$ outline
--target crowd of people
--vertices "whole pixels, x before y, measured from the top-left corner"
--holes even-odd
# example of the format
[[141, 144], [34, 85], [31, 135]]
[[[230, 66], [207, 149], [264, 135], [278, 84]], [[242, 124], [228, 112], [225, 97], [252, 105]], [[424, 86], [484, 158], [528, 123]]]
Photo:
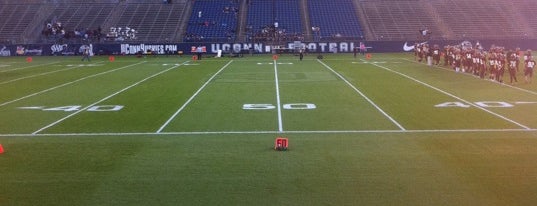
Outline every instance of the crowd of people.
[[110, 29], [106, 35], [107, 40], [118, 41], [132, 40], [136, 39], [136, 34], [139, 32], [133, 28], [127, 27], [124, 28], [120, 27], [110, 27]]
[[474, 47], [466, 45], [448, 45], [441, 49], [439, 45], [433, 45], [432, 47], [427, 44], [420, 44], [416, 43], [414, 46], [414, 52], [416, 60], [420, 62], [425, 61], [429, 65], [440, 65], [441, 56], [443, 59], [443, 65], [451, 68], [457, 72], [469, 73], [484, 79], [488, 79], [502, 83], [504, 83], [504, 76], [507, 71], [509, 78], [509, 83], [512, 84], [518, 82], [517, 73], [521, 72], [520, 67], [523, 66], [524, 78], [525, 83], [531, 83], [536, 62], [533, 57], [532, 50], [522, 51], [518, 48], [514, 49], [509, 49], [499, 46], [491, 46], [490, 50], [485, 50], [479, 43]]
[[[304, 41], [304, 35], [301, 33], [296, 32], [294, 33], [289, 33], [285, 30], [287, 29], [278, 28], [273, 25], [268, 25], [263, 27], [259, 30], [258, 31], [253, 33], [247, 37], [250, 42], [270, 42], [279, 41], [283, 42], [290, 41]], [[253, 27], [249, 26], [247, 31], [253, 31]]]
[[55, 41], [60, 40], [68, 40], [72, 39], [87, 40], [95, 40], [100, 41], [102, 35], [102, 31], [100, 27], [94, 29], [84, 28], [79, 28], [72, 30], [64, 28], [66, 27], [59, 21], [53, 21], [49, 22], [46, 22], [42, 33], [43, 36], [54, 39]]

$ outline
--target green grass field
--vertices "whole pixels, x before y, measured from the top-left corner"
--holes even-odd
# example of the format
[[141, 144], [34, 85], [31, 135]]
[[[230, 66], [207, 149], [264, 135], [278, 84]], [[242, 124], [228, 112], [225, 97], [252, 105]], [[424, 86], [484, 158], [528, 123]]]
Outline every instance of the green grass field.
[[[431, 67], [415, 62], [411, 54], [373, 54], [371, 59], [353, 58], [351, 54], [332, 54], [319, 61], [311, 54], [300, 62], [296, 56], [282, 55], [276, 62], [268, 55], [239, 58], [205, 58], [198, 62], [186, 57], [117, 57], [113, 63], [106, 57], [94, 57], [91, 62], [80, 62], [81, 57], [34, 57], [32, 63], [21, 57], [0, 58], [0, 143], [5, 151], [0, 157], [0, 205], [323, 205], [534, 205], [537, 199], [537, 82], [527, 84], [520, 73], [516, 85], [500, 84], [440, 67]], [[279, 152], [273, 150], [274, 139], [279, 136], [290, 138], [289, 151]]]

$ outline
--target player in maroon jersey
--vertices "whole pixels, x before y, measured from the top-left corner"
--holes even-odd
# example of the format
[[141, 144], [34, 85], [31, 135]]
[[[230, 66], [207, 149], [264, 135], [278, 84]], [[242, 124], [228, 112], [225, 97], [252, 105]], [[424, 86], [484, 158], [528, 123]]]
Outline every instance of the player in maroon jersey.
[[516, 71], [519, 72], [520, 62], [520, 57], [522, 54], [522, 50], [521, 52], [520, 48], [516, 48], [515, 50], [516, 60]]
[[444, 58], [444, 66], [448, 66], [449, 64], [448, 57], [449, 59], [450, 51], [450, 47], [448, 46], [444, 46], [444, 49], [442, 54], [444, 55], [442, 55]]
[[414, 60], [417, 60], [417, 58], [420, 52], [420, 45], [416, 42], [414, 45]]

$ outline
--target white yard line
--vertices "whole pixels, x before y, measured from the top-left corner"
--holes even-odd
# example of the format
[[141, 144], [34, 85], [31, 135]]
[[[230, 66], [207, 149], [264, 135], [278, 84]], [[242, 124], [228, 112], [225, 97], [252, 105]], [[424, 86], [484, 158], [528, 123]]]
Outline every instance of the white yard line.
[[393, 118], [384, 111], [376, 104], [364, 94], [359, 90], [352, 84], [341, 75], [323, 62], [319, 60], [316, 60], [322, 65], [336, 75], [341, 79], [349, 86], [361, 96], [365, 99], [380, 112], [394, 124], [401, 130], [403, 131], [407, 130], [404, 127]]
[[60, 62], [52, 62], [50, 63], [35, 65], [24, 67], [11, 69], [3, 70], [0, 71], [2, 73], [12, 71], [20, 70], [30, 68], [42, 66], [58, 63]]
[[450, 93], [435, 87], [419, 80], [402, 73], [377, 64], [371, 63], [371, 64], [376, 66], [378, 67], [397, 74], [414, 81], [425, 86], [442, 93], [453, 98], [454, 98], [467, 104], [475, 107], [488, 113], [505, 120], [525, 129], [530, 130], [531, 128], [515, 121], [505, 117], [501, 115], [484, 108], [471, 102], [454, 95]]
[[365, 134], [369, 133], [376, 134], [399, 133], [406, 133], [410, 134], [419, 133], [486, 133], [491, 132], [495, 133], [500, 132], [537, 132], [537, 129], [465, 129], [443, 130], [438, 130], [335, 130], [303, 131], [287, 131], [283, 132], [275, 131], [222, 131], [202, 132], [204, 131], [196, 132], [167, 132], [155, 133], [151, 132], [143, 133], [145, 132], [122, 133], [60, 133], [54, 134], [50, 133], [32, 134], [0, 134], [0, 137], [43, 137], [47, 136], [52, 137], [65, 137], [88, 136], [136, 136], [169, 135], [173, 136], [178, 135], [214, 135], [237, 134], [276, 134], [274, 135], [283, 134], [361, 134], [361, 133]]
[[70, 114], [67, 116], [48, 125], [32, 133], [34, 135], [59, 123], [88, 109], [89, 108], [94, 106], [115, 96], [136, 86], [152, 78], [176, 68], [184, 64], [184, 63], [169, 68], [145, 78], [131, 85], [112, 94], [86, 107], [75, 112]]
[[[494, 81], [484, 81], [487, 82], [492, 83], [508, 87], [521, 91], [529, 93], [535, 95], [537, 95], [537, 92], [525, 89], [511, 85]], [[455, 72], [454, 70], [447, 68], [435, 65], [433, 65], [433, 67], [441, 69], [448, 71]], [[427, 65], [424, 63], [419, 63], [412, 60], [407, 59], [403, 58], [398, 58], [409, 62], [410, 62], [418, 64], [422, 64]], [[471, 76], [475, 78], [480, 78], [476, 76], [468, 73], [460, 72], [458, 72], [464, 75]]]
[[231, 60], [218, 71], [208, 80], [186, 101], [167, 121], [156, 131], [157, 134], [162, 132], [163, 129], [180, 113], [205, 87], [220, 73], [226, 68], [234, 61], [232, 60]]
[[274, 67], [275, 78], [276, 96], [277, 103], [278, 121], [278, 130], [280, 133], [284, 131], [283, 128], [282, 114], [281, 105], [280, 95], [279, 82], [277, 66], [277, 62], [275, 59], [273, 63]]
[[60, 88], [69, 85], [73, 84], [77, 82], [83, 81], [83, 80], [98, 76], [113, 72], [127, 68], [141, 64], [147, 62], [145, 61], [141, 62], [140, 62], [122, 67], [116, 69], [110, 70], [103, 72], [84, 77], [76, 80], [59, 85], [54, 87], [37, 92], [26, 96], [20, 97], [20, 98], [9, 101], [2, 103], [0, 103], [0, 107], [19, 101], [25, 99], [41, 94]]
[[[82, 65], [77, 65], [79, 66], [69, 67], [65, 69], [56, 70], [42, 73], [28, 76], [15, 79], [6, 81], [4, 82], [0, 82], [0, 85], [6, 84], [14, 82], [21, 80], [27, 79], [35, 77], [42, 76], [50, 74], [56, 73], [73, 69], [84, 66]], [[96, 62], [99, 63], [101, 62]]]

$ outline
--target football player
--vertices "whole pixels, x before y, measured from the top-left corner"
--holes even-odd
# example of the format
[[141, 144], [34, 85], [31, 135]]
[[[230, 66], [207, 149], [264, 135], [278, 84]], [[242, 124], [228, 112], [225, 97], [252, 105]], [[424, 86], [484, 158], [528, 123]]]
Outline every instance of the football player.
[[517, 67], [517, 56], [515, 52], [510, 51], [509, 61], [509, 67], [510, 83], [513, 84], [513, 79], [516, 82], [518, 82], [516, 77]]
[[537, 61], [533, 60], [532, 56], [527, 56], [527, 60], [525, 62], [525, 72], [524, 70], [525, 76], [525, 82], [527, 83], [531, 83], [532, 81], [533, 71]]

